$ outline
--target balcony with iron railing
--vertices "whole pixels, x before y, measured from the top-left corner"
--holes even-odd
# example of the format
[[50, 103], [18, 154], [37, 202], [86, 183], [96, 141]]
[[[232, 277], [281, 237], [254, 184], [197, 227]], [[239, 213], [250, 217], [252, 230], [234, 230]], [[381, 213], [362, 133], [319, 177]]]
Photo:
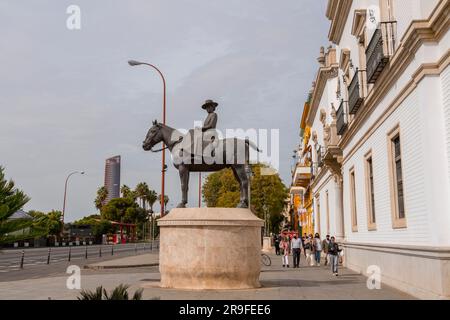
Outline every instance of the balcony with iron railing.
[[337, 134], [341, 136], [344, 134], [347, 128], [347, 122], [345, 110], [345, 103], [346, 102], [342, 101], [336, 113], [337, 120], [336, 124], [337, 130]]
[[349, 114], [356, 114], [362, 104], [364, 100], [363, 96], [364, 96], [361, 84], [362, 82], [362, 72], [364, 71], [359, 71], [357, 68], [354, 76], [348, 88], [349, 96]]
[[317, 152], [317, 162], [318, 168], [319, 168], [323, 167], [324, 163], [323, 162], [323, 157], [325, 152], [325, 148], [319, 145], [316, 150]]
[[375, 31], [369, 44], [366, 50], [367, 72], [368, 83], [374, 84], [375, 83], [386, 66], [389, 60], [393, 55], [395, 51], [396, 41], [397, 21], [390, 21], [388, 22], [381, 22], [379, 26]]

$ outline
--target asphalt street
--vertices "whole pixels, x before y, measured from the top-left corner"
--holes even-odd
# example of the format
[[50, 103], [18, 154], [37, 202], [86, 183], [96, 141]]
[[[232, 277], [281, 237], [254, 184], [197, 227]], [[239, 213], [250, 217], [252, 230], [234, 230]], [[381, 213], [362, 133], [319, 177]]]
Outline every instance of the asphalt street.
[[[48, 259], [49, 252], [49, 248], [29, 248], [7, 249], [0, 250], [0, 282], [25, 279], [30, 278], [37, 278], [65, 273], [68, 265], [77, 265], [82, 268], [87, 264], [109, 260], [117, 258], [140, 254], [157, 250], [157, 242], [152, 246], [148, 243], [139, 243], [137, 244], [100, 245], [61, 247], [52, 247], [50, 251], [50, 259]], [[21, 268], [22, 251], [23, 253], [23, 268]]]

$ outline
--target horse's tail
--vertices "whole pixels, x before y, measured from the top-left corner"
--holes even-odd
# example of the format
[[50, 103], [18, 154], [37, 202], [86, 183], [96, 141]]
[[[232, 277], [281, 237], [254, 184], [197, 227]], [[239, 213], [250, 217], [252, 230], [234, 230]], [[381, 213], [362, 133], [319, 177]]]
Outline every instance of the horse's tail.
[[255, 150], [260, 153], [263, 151], [261, 150], [260, 150], [256, 144], [251, 141], [250, 142], [247, 138], [245, 141], [246, 144]]

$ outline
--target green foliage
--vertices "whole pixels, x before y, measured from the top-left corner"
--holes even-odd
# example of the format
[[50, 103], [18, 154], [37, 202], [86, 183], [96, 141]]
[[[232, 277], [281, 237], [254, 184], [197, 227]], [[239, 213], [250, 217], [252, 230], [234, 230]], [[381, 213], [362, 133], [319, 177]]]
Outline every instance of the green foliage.
[[7, 181], [4, 172], [4, 168], [0, 166], [0, 243], [6, 243], [30, 238], [41, 235], [45, 232], [42, 230], [33, 230], [31, 228], [33, 221], [28, 219], [20, 219], [8, 220], [12, 215], [23, 207], [30, 199], [24, 192], [15, 188], [15, 183], [11, 180]]
[[158, 200], [158, 196], [155, 190], [150, 190], [146, 193], [145, 197], [145, 201], [146, 200], [150, 207], [150, 212], [153, 212], [153, 207], [154, 203]]
[[79, 220], [73, 222], [73, 224], [77, 226], [88, 225], [92, 225], [98, 223], [101, 219], [101, 215], [97, 214], [93, 214], [82, 218]]
[[117, 198], [111, 200], [106, 205], [102, 207], [101, 211], [101, 215], [102, 219], [119, 222], [132, 223], [140, 222], [144, 221], [147, 217], [146, 212], [135, 203], [132, 199], [128, 198]]
[[[261, 168], [267, 167], [261, 164], [252, 165], [253, 176], [251, 182], [251, 208], [254, 213], [263, 219], [266, 211], [269, 216], [271, 231], [277, 232], [280, 224], [283, 219], [281, 213], [284, 208], [284, 202], [289, 192], [282, 182], [278, 174], [270, 175], [261, 175]], [[202, 189], [203, 197], [208, 207], [236, 207], [240, 199], [240, 195], [239, 184], [235, 178], [231, 169], [226, 169], [213, 173], [207, 177]]]
[[81, 226], [88, 225], [92, 226], [92, 234], [97, 238], [101, 237], [103, 234], [107, 234], [113, 232], [115, 228], [114, 227], [111, 223], [110, 221], [102, 219], [100, 215], [95, 214], [83, 218], [72, 223], [76, 226]]
[[79, 300], [102, 300], [103, 294], [103, 290], [104, 290], [102, 286], [98, 286], [95, 291], [86, 290], [82, 290], [79, 297], [76, 298]]
[[78, 300], [142, 300], [143, 288], [136, 291], [131, 299], [129, 299], [128, 289], [130, 286], [121, 284], [115, 288], [109, 293], [101, 286], [97, 287], [95, 291], [83, 290], [80, 293]]
[[114, 230], [114, 228], [110, 221], [105, 220], [101, 220], [96, 223], [92, 224], [92, 232], [95, 237], [98, 237], [104, 235], [102, 234], [107, 234], [113, 232]]
[[[166, 195], [164, 195], [164, 204], [166, 208], [168, 201], [169, 203], [169, 197]], [[158, 196], [158, 200], [161, 205], [162, 194], [161, 196], [161, 194]]]
[[99, 210], [101, 210], [108, 196], [108, 191], [105, 186], [101, 187], [97, 190], [97, 195], [94, 201], [95, 205], [95, 207]]
[[141, 202], [141, 206], [145, 211], [146, 207], [146, 197], [150, 190], [147, 184], [148, 183], [142, 182], [140, 183], [138, 183], [134, 191], [136, 196], [140, 201]]
[[42, 212], [32, 210], [28, 213], [34, 218], [32, 225], [34, 229], [40, 229], [46, 231], [46, 235], [50, 235], [54, 236], [60, 234], [62, 227], [62, 223], [61, 218], [63, 213], [60, 211], [53, 210], [46, 214]]
[[132, 189], [126, 185], [123, 185], [120, 190], [123, 198], [134, 198], [135, 200], [135, 195]]

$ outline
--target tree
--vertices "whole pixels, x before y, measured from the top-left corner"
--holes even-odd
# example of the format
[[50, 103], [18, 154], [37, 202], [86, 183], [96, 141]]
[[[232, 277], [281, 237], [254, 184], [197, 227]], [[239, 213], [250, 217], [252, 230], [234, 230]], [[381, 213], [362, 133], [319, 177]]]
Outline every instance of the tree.
[[149, 190], [146, 195], [145, 198], [150, 207], [150, 212], [153, 212], [153, 207], [154, 203], [158, 200], [158, 197], [156, 191], [152, 190]]
[[104, 234], [108, 234], [109, 233], [114, 232], [115, 229], [111, 222], [107, 220], [101, 218], [101, 215], [95, 214], [92, 215], [84, 217], [81, 219], [74, 222], [73, 221], [73, 225], [78, 226], [85, 226], [87, 225], [92, 227], [92, 233], [97, 240], [101, 240], [101, 236]]
[[83, 225], [88, 225], [96, 223], [101, 220], [101, 215], [97, 214], [91, 214], [93, 215], [86, 216], [80, 219], [73, 222], [73, 225], [78, 225], [76, 226]]
[[91, 224], [92, 228], [92, 232], [95, 238], [96, 237], [98, 240], [103, 234], [107, 234], [110, 233], [114, 231], [114, 228], [110, 221], [105, 220], [102, 220], [98, 221], [94, 222], [96, 223]]
[[[169, 201], [169, 197], [166, 195], [164, 195], [164, 209], [167, 213], [167, 205]], [[160, 194], [158, 197], [159, 203], [161, 204], [162, 195]]]
[[144, 221], [146, 217], [145, 211], [138, 206], [132, 199], [128, 198], [116, 198], [109, 201], [106, 205], [102, 207], [101, 212], [101, 217], [106, 220], [120, 222], [131, 223], [135, 223]]
[[94, 202], [97, 209], [100, 210], [101, 210], [108, 196], [108, 190], [105, 188], [107, 187], [101, 186], [97, 191], [97, 196]]
[[34, 230], [31, 228], [33, 221], [28, 219], [9, 219], [14, 213], [22, 209], [23, 207], [30, 199], [24, 192], [16, 188], [15, 187], [15, 183], [11, 180], [7, 181], [4, 174], [4, 168], [0, 166], [0, 243], [6, 243], [30, 238], [42, 235], [44, 231], [38, 229]]
[[34, 219], [32, 224], [33, 228], [37, 228], [41, 229], [46, 230], [46, 235], [56, 236], [56, 235], [60, 234], [62, 226], [62, 222], [61, 218], [63, 213], [60, 211], [53, 210], [46, 214], [41, 212], [32, 210], [28, 212]]
[[[251, 181], [251, 210], [259, 217], [264, 219], [266, 211], [269, 216], [270, 226], [271, 231], [278, 232], [279, 226], [283, 219], [282, 212], [284, 208], [284, 202], [287, 196], [288, 191], [282, 182], [278, 174], [272, 175], [261, 175], [261, 168], [266, 166], [260, 164], [252, 165], [253, 177]], [[240, 199], [240, 194], [239, 183], [237, 182], [231, 169], [226, 169], [213, 173], [207, 177], [202, 189], [203, 197], [208, 207], [236, 207]]]
[[261, 169], [264, 165], [255, 165], [252, 169], [254, 175], [251, 182], [251, 199], [253, 212], [256, 212], [257, 216], [264, 219], [266, 211], [269, 216], [270, 231], [278, 233], [280, 224], [283, 219], [282, 214], [285, 205], [284, 201], [288, 195], [288, 190], [282, 182], [278, 174], [270, 175], [261, 175]]
[[122, 194], [123, 199], [124, 198], [128, 198], [131, 197], [133, 192], [130, 187], [126, 186], [128, 185], [123, 185], [120, 190]]
[[146, 210], [146, 197], [150, 190], [147, 184], [148, 183], [142, 182], [140, 183], [138, 183], [135, 189], [135, 193], [137, 198], [140, 199], [141, 203], [141, 207], [145, 210]]

